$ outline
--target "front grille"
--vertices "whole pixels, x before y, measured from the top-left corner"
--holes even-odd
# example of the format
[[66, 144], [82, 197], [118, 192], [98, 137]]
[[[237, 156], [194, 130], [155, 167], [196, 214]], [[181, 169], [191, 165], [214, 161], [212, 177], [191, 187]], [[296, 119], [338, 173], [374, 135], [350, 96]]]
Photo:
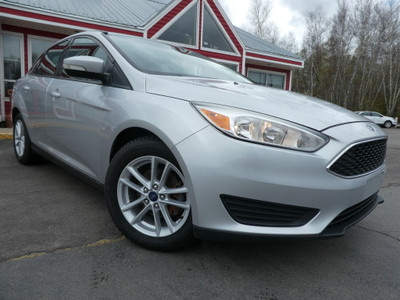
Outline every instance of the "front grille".
[[373, 211], [377, 204], [383, 202], [383, 201], [376, 193], [365, 200], [355, 205], [348, 208], [338, 215], [325, 229], [321, 234], [321, 236], [332, 236], [343, 235], [346, 229], [351, 226], [358, 222], [371, 212]]
[[352, 177], [362, 175], [370, 172], [380, 167], [384, 162], [386, 154], [386, 148], [387, 140], [383, 139], [358, 144], [353, 146], [349, 149], [334, 162], [329, 168], [330, 171], [341, 176], [348, 177]]
[[256, 226], [281, 227], [295, 227], [305, 225], [317, 215], [319, 211], [318, 209], [296, 206], [280, 204], [256, 200], [225, 195], [220, 195], [221, 199], [230, 216], [237, 222], [242, 224]]

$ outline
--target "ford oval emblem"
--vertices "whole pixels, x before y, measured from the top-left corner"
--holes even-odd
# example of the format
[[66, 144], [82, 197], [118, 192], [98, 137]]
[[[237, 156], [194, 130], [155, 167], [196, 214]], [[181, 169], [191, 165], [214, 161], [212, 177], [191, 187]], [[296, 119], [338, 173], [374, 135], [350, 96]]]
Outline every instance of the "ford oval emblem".
[[157, 201], [158, 199], [158, 194], [155, 192], [153, 191], [149, 193], [148, 198], [150, 200], [153, 202]]
[[366, 126], [370, 131], [375, 132], [376, 130], [372, 125], [368, 125]]

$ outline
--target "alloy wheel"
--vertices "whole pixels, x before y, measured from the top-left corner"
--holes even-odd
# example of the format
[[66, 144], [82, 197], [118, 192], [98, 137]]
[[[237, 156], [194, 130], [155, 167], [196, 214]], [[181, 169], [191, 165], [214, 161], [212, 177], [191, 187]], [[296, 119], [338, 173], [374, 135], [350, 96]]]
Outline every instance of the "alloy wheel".
[[180, 229], [185, 223], [190, 213], [190, 205], [187, 188], [182, 174], [172, 163], [165, 159], [155, 156], [144, 156], [136, 159], [129, 163], [123, 170], [118, 181], [117, 191], [118, 203], [122, 213], [129, 224], [138, 231], [147, 236], [154, 237], [164, 237], [172, 235]]
[[14, 126], [15, 126], [14, 133], [14, 140], [15, 150], [18, 156], [21, 157], [24, 155], [25, 149], [25, 139], [24, 126], [21, 120], [17, 120]]

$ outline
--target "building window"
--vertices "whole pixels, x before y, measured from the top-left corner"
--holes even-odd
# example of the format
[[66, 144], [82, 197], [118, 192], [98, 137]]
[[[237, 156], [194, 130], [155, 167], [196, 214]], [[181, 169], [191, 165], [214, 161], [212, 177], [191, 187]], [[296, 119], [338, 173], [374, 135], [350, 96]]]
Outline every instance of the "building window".
[[31, 37], [29, 39], [29, 56], [28, 67], [30, 68], [45, 50], [49, 48], [56, 40], [50, 39]]
[[4, 74], [4, 92], [3, 96], [8, 97], [9, 93], [13, 88], [15, 81], [20, 78], [22, 74], [22, 57], [21, 53], [22, 45], [22, 38], [18, 36], [4, 34], [2, 37], [3, 66]]
[[204, 10], [203, 27], [203, 41], [202, 46], [206, 48], [229, 52], [234, 52], [234, 50], [230, 44], [228, 40], [223, 33], [220, 27], [212, 16], [208, 8], [205, 5]]
[[197, 43], [196, 33], [197, 31], [197, 5], [194, 5], [185, 13], [162, 34], [160, 35], [158, 39], [177, 43], [182, 44], [195, 46]]
[[285, 79], [285, 75], [276, 74], [272, 73], [261, 72], [253, 71], [249, 71], [248, 73], [248, 77], [256, 83], [258, 84], [281, 89], [284, 89]]
[[225, 63], [220, 62], [220, 64], [234, 71], [238, 72], [238, 66], [237, 64]]

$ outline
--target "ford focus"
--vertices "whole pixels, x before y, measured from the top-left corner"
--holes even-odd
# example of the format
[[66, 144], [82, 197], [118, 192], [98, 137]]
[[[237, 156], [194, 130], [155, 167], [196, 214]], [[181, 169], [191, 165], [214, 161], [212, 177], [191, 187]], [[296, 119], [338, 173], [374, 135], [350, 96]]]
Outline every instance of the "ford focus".
[[195, 238], [221, 240], [265, 239], [269, 237], [331, 237], [343, 235], [348, 228], [361, 220], [383, 201], [378, 195], [386, 168], [385, 159], [387, 136], [377, 125], [354, 113], [324, 101], [291, 92], [256, 85], [242, 75], [186, 49], [127, 35], [99, 32], [85, 32], [68, 37], [51, 46], [34, 64], [29, 72], [15, 84], [13, 97], [14, 147], [17, 160], [23, 164], [32, 164], [42, 157], [50, 159], [104, 189], [108, 208], [114, 222], [126, 237], [141, 246], [164, 251], [180, 248]]

